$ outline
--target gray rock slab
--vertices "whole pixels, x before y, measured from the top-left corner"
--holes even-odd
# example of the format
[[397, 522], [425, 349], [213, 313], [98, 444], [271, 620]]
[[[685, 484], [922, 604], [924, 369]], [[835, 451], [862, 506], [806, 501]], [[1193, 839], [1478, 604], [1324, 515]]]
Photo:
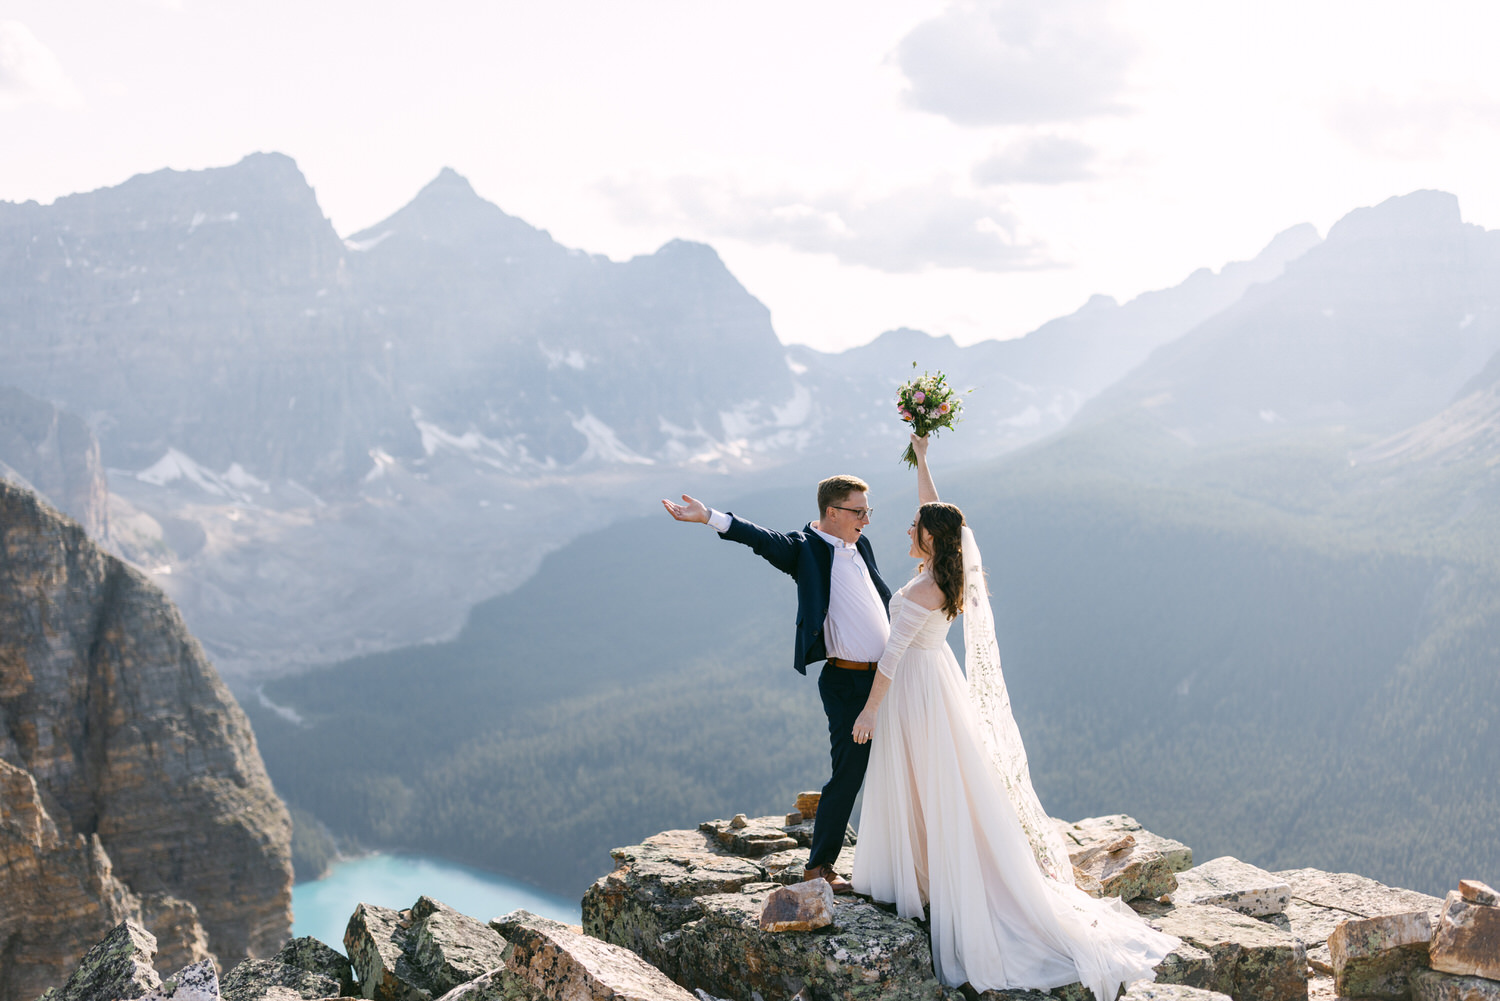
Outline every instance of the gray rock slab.
[[399, 911], [360, 902], [352, 915], [345, 932], [344, 943], [363, 997], [371, 1001], [430, 1001], [434, 995], [423, 983], [421, 974], [410, 962], [405, 952], [409, 924]]
[[1097, 842], [1090, 847], [1070, 854], [1076, 885], [1095, 896], [1115, 896], [1127, 902], [1141, 898], [1156, 898], [1174, 891], [1178, 885], [1176, 875], [1161, 852], [1138, 842], [1125, 849], [1113, 852], [1104, 850], [1105, 842]]
[[340, 985], [341, 995], [354, 996], [354, 988], [351, 965], [347, 957], [331, 946], [312, 936], [305, 936], [289, 940], [273, 958], [288, 965], [335, 979]]
[[1291, 898], [1285, 912], [1292, 933], [1302, 941], [1308, 950], [1308, 961], [1314, 970], [1332, 976], [1332, 959], [1326, 944], [1328, 938], [1341, 923], [1352, 918], [1366, 918], [1426, 909], [1435, 921], [1443, 903], [1435, 897], [1415, 891], [1389, 886], [1367, 877], [1351, 873], [1333, 873], [1310, 868], [1272, 872], [1273, 876], [1286, 881], [1291, 889]]
[[421, 896], [408, 912], [411, 925], [405, 939], [404, 952], [408, 960], [421, 974], [424, 987], [437, 997], [500, 966], [506, 942], [496, 931], [482, 922], [430, 897]]
[[1230, 856], [1222, 856], [1176, 874], [1178, 887], [1172, 894], [1174, 902], [1206, 904], [1224, 907], [1254, 917], [1283, 913], [1290, 901], [1291, 889], [1287, 882], [1260, 868]]
[[753, 858], [798, 847], [797, 840], [786, 833], [785, 827], [780, 818], [761, 818], [755, 821], [749, 821], [741, 815], [729, 820], [707, 821], [700, 825], [700, 830], [713, 835], [723, 847], [735, 855]]
[[242, 961], [226, 974], [220, 984], [221, 995], [225, 1001], [312, 1001], [343, 993], [339, 980], [326, 974], [315, 972], [274, 959], [250, 959]]

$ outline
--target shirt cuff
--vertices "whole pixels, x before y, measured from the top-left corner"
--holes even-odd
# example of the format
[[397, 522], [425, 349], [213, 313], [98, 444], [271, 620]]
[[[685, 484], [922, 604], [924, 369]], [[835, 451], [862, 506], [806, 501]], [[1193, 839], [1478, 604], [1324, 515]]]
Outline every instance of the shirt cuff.
[[711, 508], [707, 524], [720, 534], [727, 532], [731, 525], [731, 519], [729, 515]]

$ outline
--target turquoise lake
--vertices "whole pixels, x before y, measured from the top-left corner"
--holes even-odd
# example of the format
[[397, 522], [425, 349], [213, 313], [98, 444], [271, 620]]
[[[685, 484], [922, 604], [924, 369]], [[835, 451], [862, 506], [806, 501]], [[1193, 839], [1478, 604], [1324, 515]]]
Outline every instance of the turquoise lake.
[[483, 922], [520, 908], [569, 924], [581, 923], [580, 902], [548, 894], [531, 886], [487, 872], [430, 857], [380, 854], [335, 863], [329, 875], [316, 881], [293, 886], [294, 936], [311, 935], [343, 951], [343, 933], [356, 904], [363, 902], [396, 909], [408, 908], [422, 895], [433, 897]]

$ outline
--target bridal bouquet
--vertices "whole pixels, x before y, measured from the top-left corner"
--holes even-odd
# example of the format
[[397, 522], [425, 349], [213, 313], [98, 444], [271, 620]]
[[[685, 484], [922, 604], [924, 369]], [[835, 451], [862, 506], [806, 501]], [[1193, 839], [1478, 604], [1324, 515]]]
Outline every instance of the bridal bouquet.
[[[921, 376], [901, 385], [898, 391], [897, 408], [902, 420], [912, 425], [914, 432], [922, 437], [953, 426], [961, 417], [963, 407], [958, 393], [949, 386], [944, 372], [925, 373]], [[911, 467], [915, 467], [918, 459], [909, 443], [902, 458]]]

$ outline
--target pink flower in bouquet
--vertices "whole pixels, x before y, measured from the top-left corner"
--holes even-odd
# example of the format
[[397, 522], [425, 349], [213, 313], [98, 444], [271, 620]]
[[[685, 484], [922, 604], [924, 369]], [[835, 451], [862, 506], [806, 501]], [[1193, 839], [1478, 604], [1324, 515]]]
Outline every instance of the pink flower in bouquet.
[[913, 401], [918, 404], [925, 402], [926, 396], [922, 391], [918, 390], [913, 397]]
[[949, 412], [950, 408], [949, 404], [945, 402], [938, 409], [939, 414], [945, 414]]

